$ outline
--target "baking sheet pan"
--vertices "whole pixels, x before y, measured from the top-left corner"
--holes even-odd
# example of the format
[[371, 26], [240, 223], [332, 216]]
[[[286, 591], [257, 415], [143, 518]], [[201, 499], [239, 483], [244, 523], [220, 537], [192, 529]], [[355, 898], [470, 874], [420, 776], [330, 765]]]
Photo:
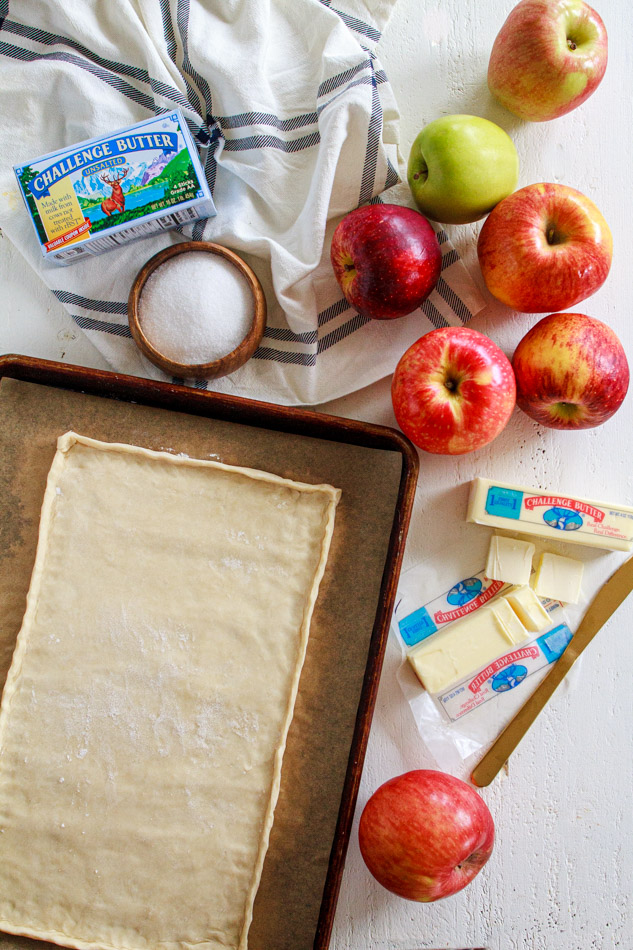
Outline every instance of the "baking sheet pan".
[[[418, 454], [400, 434], [386, 428], [192, 390], [183, 387], [24, 358], [2, 357], [0, 365], [0, 686], [4, 682], [22, 617], [35, 553], [41, 503], [57, 436], [70, 429], [99, 440], [128, 442], [150, 448], [263, 469], [297, 480], [329, 483], [342, 489], [331, 552], [312, 623], [309, 644], [283, 766], [281, 791], [249, 937], [249, 950], [324, 950], [328, 945], [415, 486]], [[0, 934], [0, 950], [41, 950], [43, 943]]]

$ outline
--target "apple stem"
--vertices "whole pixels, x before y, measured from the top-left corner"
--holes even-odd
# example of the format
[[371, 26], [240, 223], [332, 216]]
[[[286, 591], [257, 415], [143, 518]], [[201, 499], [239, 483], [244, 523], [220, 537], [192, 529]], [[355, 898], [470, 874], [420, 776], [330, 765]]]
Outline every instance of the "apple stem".
[[562, 233], [558, 231], [555, 225], [549, 225], [546, 229], [546, 238], [548, 245], [553, 246], [559, 244], [564, 243], [565, 237]]
[[577, 45], [572, 39], [568, 38], [567, 41], [568, 48], [572, 51], [574, 51], [577, 49]]
[[428, 177], [428, 167], [425, 166], [413, 174], [413, 179], [417, 182], [420, 178], [425, 182]]

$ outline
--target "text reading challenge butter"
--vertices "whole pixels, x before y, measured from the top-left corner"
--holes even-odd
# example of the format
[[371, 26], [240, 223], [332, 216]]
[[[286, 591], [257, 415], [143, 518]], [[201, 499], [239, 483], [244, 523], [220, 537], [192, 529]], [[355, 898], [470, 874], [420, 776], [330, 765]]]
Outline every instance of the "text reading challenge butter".
[[614, 505], [551, 492], [545, 492], [477, 477], [472, 483], [467, 514], [467, 521], [525, 534], [612, 550], [630, 551], [633, 546], [633, 507]]
[[14, 167], [19, 186], [45, 258], [64, 265], [113, 248], [129, 241], [214, 215], [216, 211], [193, 141], [181, 112], [177, 110], [100, 137], [85, 141]]

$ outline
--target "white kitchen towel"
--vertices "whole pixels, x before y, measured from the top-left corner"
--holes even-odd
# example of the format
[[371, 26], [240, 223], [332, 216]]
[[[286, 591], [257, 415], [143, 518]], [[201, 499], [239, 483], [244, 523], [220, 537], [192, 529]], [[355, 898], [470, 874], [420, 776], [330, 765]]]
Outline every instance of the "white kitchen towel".
[[[214, 382], [188, 380], [191, 385], [287, 404], [314, 404], [354, 391], [390, 373], [408, 345], [433, 326], [460, 325], [484, 304], [443, 231], [439, 233], [445, 263], [437, 289], [418, 311], [397, 321], [370, 322], [348, 307], [333, 276], [329, 260], [330, 236], [341, 215], [370, 200], [409, 202], [407, 187], [397, 185], [397, 112], [389, 84], [374, 51], [396, 0], [62, 0], [0, 0], [0, 226], [109, 362], [119, 372], [165, 379], [136, 349], [127, 326], [127, 295], [136, 273], [151, 255], [182, 237], [220, 242], [243, 255], [261, 279], [270, 309], [265, 337], [253, 360], [231, 376]], [[65, 268], [43, 261], [12, 170], [14, 164], [174, 109], [182, 109], [198, 146], [219, 215], [164, 235], [141, 240]]]

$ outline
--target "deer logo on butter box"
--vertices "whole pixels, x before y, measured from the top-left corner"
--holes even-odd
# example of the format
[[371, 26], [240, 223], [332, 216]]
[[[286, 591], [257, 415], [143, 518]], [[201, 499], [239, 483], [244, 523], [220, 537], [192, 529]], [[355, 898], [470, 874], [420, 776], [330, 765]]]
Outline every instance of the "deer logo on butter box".
[[16, 176], [45, 258], [64, 264], [119, 246], [127, 241], [214, 215], [216, 211], [194, 144], [181, 112], [177, 110], [104, 136], [86, 141], [15, 167]]
[[122, 170], [121, 175], [113, 179], [108, 178], [104, 175], [100, 176], [100, 180], [112, 188], [112, 195], [101, 204], [102, 211], [107, 215], [112, 215], [115, 211], [123, 212], [125, 209], [125, 197], [120, 182], [128, 175], [129, 167]]

